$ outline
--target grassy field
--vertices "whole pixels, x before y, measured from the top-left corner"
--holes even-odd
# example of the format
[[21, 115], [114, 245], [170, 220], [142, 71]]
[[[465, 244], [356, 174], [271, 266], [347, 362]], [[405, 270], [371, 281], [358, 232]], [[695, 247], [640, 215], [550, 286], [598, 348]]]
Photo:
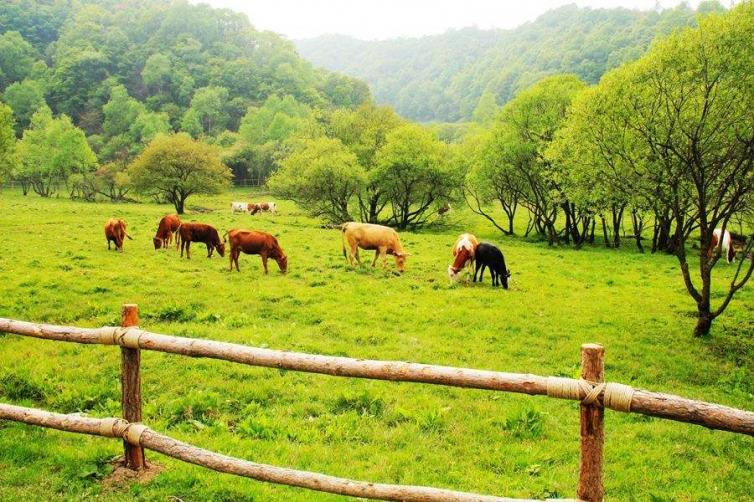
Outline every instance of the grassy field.
[[[366, 267], [351, 271], [341, 254], [340, 231], [323, 229], [290, 203], [281, 202], [279, 216], [229, 214], [229, 201], [259, 198], [241, 190], [221, 196], [191, 200], [189, 205], [212, 209], [183, 218], [215, 224], [222, 232], [235, 226], [274, 232], [289, 257], [289, 275], [279, 275], [275, 262], [265, 277], [258, 257], [241, 256], [241, 273], [229, 273], [227, 257], [207, 259], [202, 246], [195, 246], [192, 260], [179, 260], [176, 250], [155, 253], [151, 241], [158, 219], [172, 209], [152, 204], [90, 204], [0, 192], [0, 316], [43, 322], [96, 326], [117, 324], [122, 303], [138, 303], [144, 328], [157, 332], [289, 350], [367, 358], [403, 360], [547, 375], [578, 376], [580, 344], [594, 341], [605, 345], [608, 380], [754, 410], [754, 287], [748, 285], [705, 339], [692, 339], [693, 305], [684, 290], [675, 258], [623, 250], [553, 248], [515, 238], [502, 239], [481, 218], [456, 210], [444, 226], [401, 235], [410, 256], [404, 276]], [[266, 369], [146, 352], [142, 356], [145, 423], [158, 431], [215, 451], [260, 462], [373, 481], [427, 485], [515, 497], [574, 497], [578, 464], [578, 405], [546, 398], [408, 384], [355, 380]], [[149, 453], [166, 470], [149, 483], [110, 487], [102, 484], [121, 448], [118, 442], [5, 422], [0, 424], [0, 500], [90, 499], [120, 500], [127, 496], [140, 500], [335, 500], [339, 497], [233, 478]], [[612, 500], [752, 500], [754, 438], [609, 411], [606, 421], [606, 493]], [[80, 346], [0, 334], [0, 398], [3, 402], [106, 417], [119, 414], [119, 352], [110, 347]], [[512, 273], [511, 290], [492, 289], [490, 283], [450, 287], [446, 275], [452, 242], [464, 230], [501, 245]], [[101, 227], [110, 216], [124, 217], [135, 240], [126, 242], [125, 253], [108, 252]], [[715, 274], [728, 277], [734, 267], [720, 263]]]

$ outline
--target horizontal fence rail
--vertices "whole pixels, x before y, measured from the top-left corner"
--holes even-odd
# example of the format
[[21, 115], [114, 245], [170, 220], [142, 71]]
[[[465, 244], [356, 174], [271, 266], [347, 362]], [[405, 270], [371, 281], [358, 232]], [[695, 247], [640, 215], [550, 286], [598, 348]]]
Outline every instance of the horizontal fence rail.
[[[365, 360], [336, 356], [317, 355], [258, 348], [239, 344], [158, 334], [135, 328], [112, 327], [84, 328], [34, 323], [0, 318], [0, 331], [37, 338], [87, 344], [116, 345], [194, 357], [212, 358], [249, 365], [323, 374], [334, 376], [421, 383], [539, 395], [582, 401], [589, 395], [589, 387], [582, 386], [580, 380], [532, 375], [394, 361]], [[709, 428], [754, 436], [754, 412], [737, 409], [707, 402], [623, 386], [622, 393], [631, 395], [628, 406], [617, 406], [605, 399], [610, 389], [609, 383], [595, 398], [600, 405], [619, 411], [628, 411], [703, 426]]]
[[113, 418], [100, 419], [76, 415], [59, 414], [37, 409], [16, 406], [0, 403], [0, 419], [8, 420], [71, 432], [108, 437], [121, 438], [133, 445], [159, 452], [167, 456], [216, 471], [273, 483], [344, 495], [382, 500], [395, 500], [417, 502], [441, 501], [470, 502], [521, 502], [529, 499], [512, 499], [418, 486], [382, 484], [358, 481], [316, 473], [261, 464], [224, 455], [191, 445], [156, 432], [139, 424], [132, 424], [124, 420]]

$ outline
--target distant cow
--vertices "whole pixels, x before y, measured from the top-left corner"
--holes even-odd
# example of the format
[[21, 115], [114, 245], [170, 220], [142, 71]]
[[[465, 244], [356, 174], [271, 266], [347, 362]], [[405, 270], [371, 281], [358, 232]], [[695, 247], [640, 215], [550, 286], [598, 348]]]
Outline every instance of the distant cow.
[[257, 214], [255, 213], [259, 212], [269, 212], [276, 215], [276, 202], [263, 202], [261, 203], [252, 203], [248, 204], [248, 210], [251, 215]]
[[225, 246], [215, 228], [209, 225], [200, 223], [181, 223], [178, 230], [178, 234], [180, 239], [181, 257], [183, 257], [183, 253], [185, 248], [187, 258], [190, 259], [190, 244], [193, 242], [201, 242], [206, 244], [209, 259], [211, 257], [215, 248], [220, 256], [224, 256]]
[[485, 267], [489, 267], [492, 278], [492, 283], [493, 287], [502, 284], [504, 289], [508, 289], [508, 279], [511, 275], [510, 271], [506, 268], [505, 260], [502, 252], [494, 245], [487, 243], [480, 243], [477, 248], [475, 257], [476, 265], [476, 269], [474, 275], [474, 282], [478, 281], [476, 275], [480, 269], [479, 280], [481, 283]]
[[405, 269], [405, 258], [410, 255], [404, 251], [398, 233], [391, 228], [379, 225], [363, 223], [349, 222], [341, 225], [343, 242], [343, 254], [353, 267], [356, 262], [360, 263], [358, 249], [375, 250], [375, 256], [372, 264], [374, 268], [378, 258], [383, 257], [383, 265], [386, 265], [387, 255], [393, 255], [399, 272], [403, 273]]
[[[727, 231], [726, 229], [723, 235], [722, 229], [718, 228], [713, 231], [713, 236], [707, 254], [710, 259], [719, 247], [721, 250], [723, 255], [728, 263], [732, 263], [735, 258], [737, 252], [742, 250], [746, 247], [747, 239], [745, 236]], [[722, 235], [722, 243], [720, 242]]]
[[[156, 234], [153, 240], [155, 250], [162, 248], [166, 249], [171, 243], [174, 235], [177, 231], [181, 223], [180, 218], [175, 214], [173, 215], [166, 215], [160, 220]], [[180, 241], [176, 235], [176, 248]]]
[[115, 245], [117, 250], [123, 251], [123, 245], [125, 237], [132, 240], [132, 237], [126, 232], [126, 223], [124, 220], [117, 218], [110, 218], [105, 225], [104, 229], [109, 251], [111, 248], [111, 240]]
[[473, 234], [465, 233], [458, 238], [453, 247], [452, 252], [455, 261], [448, 267], [448, 276], [451, 281], [457, 281], [461, 271], [468, 266], [470, 270], [474, 264], [476, 250], [479, 244], [477, 239]]
[[249, 209], [250, 204], [246, 202], [231, 202], [231, 211], [232, 213], [241, 212], [250, 212], [250, 207]]
[[288, 260], [287, 257], [279, 245], [277, 239], [269, 233], [238, 229], [231, 229], [226, 234], [230, 244], [230, 271], [232, 272], [234, 262], [236, 269], [240, 272], [238, 261], [241, 252], [248, 254], [257, 254], [261, 256], [262, 261], [265, 274], [268, 274], [268, 269], [267, 262], [269, 258], [275, 259], [282, 273], [287, 273]]
[[447, 202], [446, 202], [441, 206], [439, 207], [437, 212], [438, 216], [443, 217], [444, 217], [452, 210], [451, 205]]

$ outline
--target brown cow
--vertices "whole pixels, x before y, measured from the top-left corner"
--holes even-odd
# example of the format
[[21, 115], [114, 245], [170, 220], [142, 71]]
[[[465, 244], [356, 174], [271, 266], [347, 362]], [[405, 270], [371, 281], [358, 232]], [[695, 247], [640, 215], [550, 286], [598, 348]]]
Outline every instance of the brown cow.
[[109, 251], [111, 248], [111, 240], [115, 245], [117, 250], [123, 251], [123, 245], [125, 237], [132, 240], [132, 237], [126, 232], [126, 223], [124, 220], [117, 218], [111, 218], [106, 223], [104, 229]]
[[275, 202], [264, 202], [260, 203], [248, 203], [248, 211], [252, 216], [258, 212], [269, 212], [275, 215], [277, 207]]
[[224, 256], [225, 246], [221, 240], [216, 229], [210, 225], [199, 223], [181, 223], [178, 229], [178, 234], [180, 239], [181, 257], [183, 257], [183, 252], [185, 248], [187, 258], [190, 259], [190, 244], [193, 242], [201, 242], [206, 244], [208, 253], [208, 258], [211, 258], [214, 250], [216, 249], [220, 256]]
[[476, 250], [479, 244], [477, 239], [474, 235], [467, 233], [463, 233], [457, 240], [453, 247], [452, 251], [454, 258], [454, 262], [448, 267], [448, 273], [450, 281], [457, 281], [460, 273], [468, 265], [470, 270], [474, 265], [475, 256]]
[[[166, 249], [171, 243], [174, 235], [180, 226], [181, 222], [179, 216], [174, 214], [172, 215], [166, 215], [160, 220], [156, 234], [153, 240], [155, 250], [162, 248]], [[178, 248], [179, 242], [178, 236], [176, 234], [176, 248]]]
[[343, 241], [343, 254], [353, 267], [356, 262], [360, 263], [358, 249], [375, 250], [375, 256], [372, 264], [374, 268], [378, 258], [383, 257], [383, 267], [386, 266], [387, 254], [394, 255], [396, 265], [400, 273], [405, 272], [405, 258], [410, 255], [404, 251], [397, 232], [391, 228], [379, 225], [364, 223], [349, 222], [341, 225]]
[[248, 254], [257, 254], [261, 256], [265, 274], [268, 274], [268, 269], [267, 262], [269, 257], [276, 260], [281, 272], [286, 274], [287, 270], [288, 260], [286, 255], [280, 247], [276, 238], [270, 234], [263, 232], [238, 229], [231, 229], [226, 234], [230, 242], [230, 269], [231, 273], [235, 262], [236, 270], [240, 272], [238, 261], [239, 256], [241, 252]]

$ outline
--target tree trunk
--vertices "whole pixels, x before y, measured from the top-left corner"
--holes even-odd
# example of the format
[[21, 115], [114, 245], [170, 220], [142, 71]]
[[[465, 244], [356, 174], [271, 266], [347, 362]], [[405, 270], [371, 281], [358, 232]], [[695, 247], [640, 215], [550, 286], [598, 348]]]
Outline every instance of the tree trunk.
[[603, 232], [603, 236], [606, 248], [610, 248], [611, 247], [610, 240], [608, 234], [606, 221], [604, 217], [600, 216]]
[[711, 329], [712, 323], [713, 318], [708, 307], [705, 311], [700, 306], [696, 326], [694, 330], [694, 337], [701, 337], [709, 335]]
[[180, 196], [175, 199], [175, 203], [174, 204], [177, 214], [182, 215], [184, 214], [185, 198]]

